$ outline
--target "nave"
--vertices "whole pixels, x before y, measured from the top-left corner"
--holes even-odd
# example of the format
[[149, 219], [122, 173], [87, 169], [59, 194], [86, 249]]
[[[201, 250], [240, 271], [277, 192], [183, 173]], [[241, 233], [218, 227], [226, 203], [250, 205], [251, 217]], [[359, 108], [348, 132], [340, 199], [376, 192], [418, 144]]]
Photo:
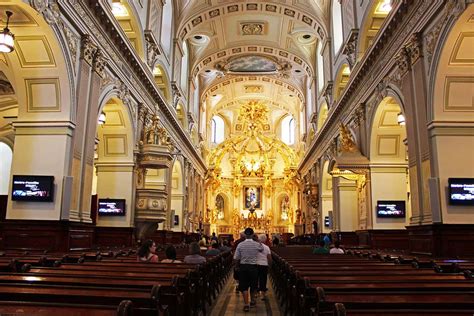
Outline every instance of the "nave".
[[245, 315], [254, 316], [277, 316], [284, 315], [279, 311], [281, 310], [273, 289], [271, 279], [268, 280], [268, 285], [267, 300], [263, 301], [258, 296], [256, 307], [251, 307], [249, 312], [244, 312], [243, 309], [244, 304], [242, 296], [240, 292], [236, 292], [236, 282], [230, 277], [221, 291], [215, 303], [212, 307], [210, 315], [213, 316], [241, 316]]

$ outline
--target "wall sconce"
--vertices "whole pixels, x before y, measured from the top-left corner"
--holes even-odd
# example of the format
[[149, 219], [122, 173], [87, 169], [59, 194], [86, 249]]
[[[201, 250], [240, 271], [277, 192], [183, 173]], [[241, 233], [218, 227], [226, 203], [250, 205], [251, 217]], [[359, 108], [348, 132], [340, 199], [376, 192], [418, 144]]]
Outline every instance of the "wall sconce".
[[14, 49], [14, 34], [10, 31], [8, 27], [10, 18], [11, 17], [13, 13], [10, 11], [6, 11], [7, 19], [6, 25], [2, 32], [0, 34], [0, 52], [7, 53], [11, 53]]
[[405, 118], [402, 112], [401, 112], [397, 114], [397, 119], [398, 125], [402, 126], [405, 125]]
[[102, 111], [100, 115], [99, 116], [98, 120], [98, 124], [101, 125], [105, 124], [106, 120], [106, 116], [105, 112]]

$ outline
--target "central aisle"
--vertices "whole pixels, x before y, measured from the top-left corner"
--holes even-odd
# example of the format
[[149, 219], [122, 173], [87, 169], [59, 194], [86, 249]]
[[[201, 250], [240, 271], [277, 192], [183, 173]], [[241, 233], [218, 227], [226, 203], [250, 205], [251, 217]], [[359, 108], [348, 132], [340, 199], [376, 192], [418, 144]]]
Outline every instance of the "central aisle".
[[225, 316], [229, 315], [248, 316], [253, 316], [257, 315], [260, 316], [266, 315], [279, 316], [281, 315], [278, 303], [274, 293], [270, 278], [269, 278], [267, 286], [269, 290], [267, 294], [267, 301], [262, 301], [260, 297], [258, 298], [256, 307], [251, 307], [249, 312], [243, 312], [243, 299], [241, 293], [235, 291], [235, 283], [234, 278], [230, 277], [220, 294], [210, 313], [211, 316]]

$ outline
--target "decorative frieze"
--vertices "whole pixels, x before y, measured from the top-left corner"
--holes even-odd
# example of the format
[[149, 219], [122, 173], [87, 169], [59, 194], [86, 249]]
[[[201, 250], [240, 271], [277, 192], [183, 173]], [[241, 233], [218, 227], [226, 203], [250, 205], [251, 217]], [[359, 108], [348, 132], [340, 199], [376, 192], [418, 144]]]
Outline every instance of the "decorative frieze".
[[85, 62], [91, 66], [93, 65], [94, 57], [97, 50], [97, 48], [95, 45], [92, 41], [90, 35], [86, 34], [82, 36], [81, 41], [81, 57]]
[[356, 29], [352, 29], [345, 45], [343, 49], [343, 54], [346, 55], [349, 63], [350, 69], [352, 70], [356, 62], [356, 49], [358, 38], [358, 30]]
[[157, 61], [160, 54], [159, 47], [156, 42], [154, 37], [151, 32], [152, 31], [145, 31], [144, 35], [145, 37], [146, 42], [147, 58], [147, 63], [150, 68], [154, 67]]
[[102, 78], [104, 77], [104, 71], [106, 64], [106, 59], [101, 50], [99, 49], [97, 49], [97, 50], [94, 57], [93, 64], [93, 68], [96, 73]]
[[416, 63], [421, 56], [422, 58], [422, 42], [421, 33], [413, 33], [409, 41], [406, 46], [406, 49], [409, 54], [410, 60], [412, 65]]
[[36, 10], [43, 15], [44, 18], [48, 24], [56, 24], [59, 20], [60, 22], [60, 16], [61, 14], [56, 0], [30, 0], [30, 5]]

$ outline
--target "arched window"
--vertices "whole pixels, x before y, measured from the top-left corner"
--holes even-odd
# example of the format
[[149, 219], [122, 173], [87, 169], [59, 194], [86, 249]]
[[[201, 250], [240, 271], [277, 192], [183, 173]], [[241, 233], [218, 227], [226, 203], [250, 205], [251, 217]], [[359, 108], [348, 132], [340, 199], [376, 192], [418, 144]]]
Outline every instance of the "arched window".
[[0, 141], [0, 195], [8, 195], [11, 168], [12, 158], [13, 153], [10, 147], [4, 143]]
[[211, 139], [212, 143], [216, 143], [217, 144], [221, 143], [224, 139], [225, 135], [225, 128], [224, 121], [221, 117], [216, 115], [212, 118], [211, 123]]
[[333, 0], [332, 11], [332, 19], [333, 35], [333, 39], [334, 55], [337, 55], [342, 45], [343, 41], [342, 14], [341, 7], [339, 0]]
[[172, 7], [172, 2], [171, 0], [167, 0], [164, 5], [163, 8], [162, 16], [161, 33], [161, 43], [164, 50], [167, 55], [169, 56], [171, 51], [171, 45], [172, 23], [172, 14], [173, 16]]
[[317, 54], [317, 62], [318, 84], [319, 92], [323, 89], [325, 81], [324, 80], [324, 71], [323, 64], [322, 47], [322, 43], [320, 42], [318, 43]]
[[181, 62], [181, 87], [182, 91], [187, 91], [188, 75], [188, 56], [189, 56], [188, 52], [188, 48], [186, 42], [187, 41], [183, 41], [183, 54]]
[[289, 145], [291, 145], [295, 143], [295, 121], [293, 117], [289, 115], [282, 120], [281, 129], [281, 137], [283, 142]]

